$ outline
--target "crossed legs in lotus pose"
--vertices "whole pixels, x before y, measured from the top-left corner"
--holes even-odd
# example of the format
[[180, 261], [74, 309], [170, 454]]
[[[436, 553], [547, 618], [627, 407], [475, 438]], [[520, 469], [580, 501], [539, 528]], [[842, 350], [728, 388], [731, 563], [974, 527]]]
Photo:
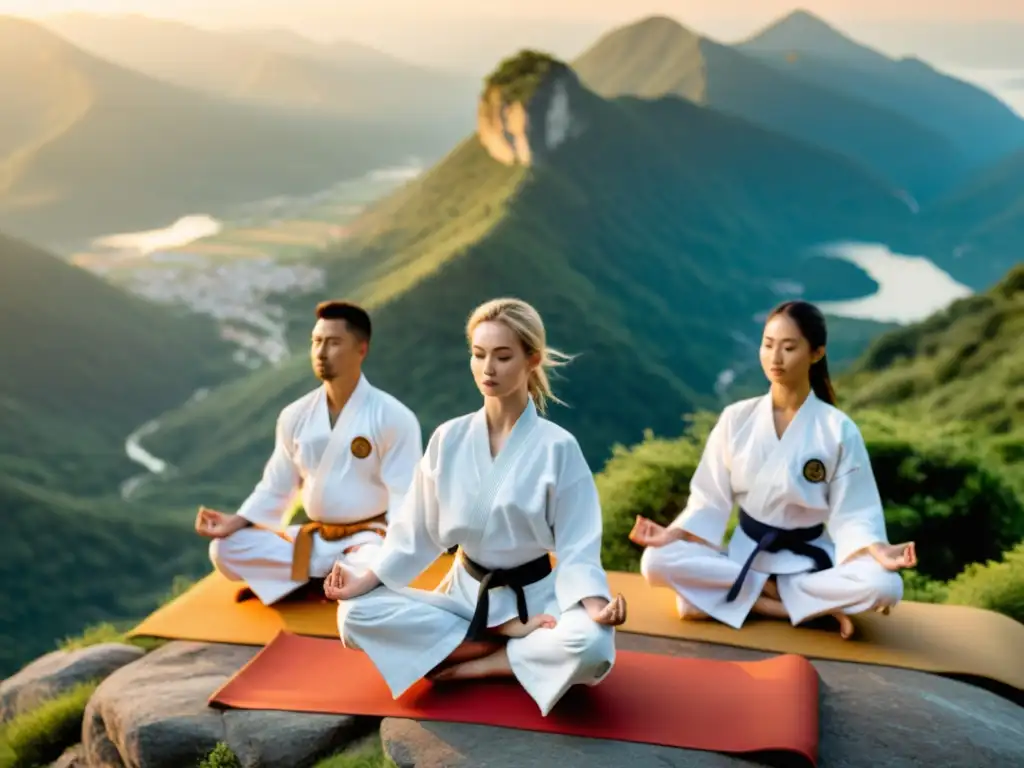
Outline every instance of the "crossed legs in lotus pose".
[[[848, 639], [855, 633], [851, 615], [872, 608], [888, 614], [888, 606], [898, 601], [902, 593], [902, 581], [895, 571], [917, 564], [914, 543], [895, 545], [874, 545], [863, 554], [827, 571], [786, 576], [784, 589], [795, 589], [819, 604], [846, 605], [841, 609], [798, 617], [798, 624], [820, 615], [830, 615], [838, 622], [841, 638]], [[669, 529], [639, 515], [628, 538], [645, 549], [641, 568], [650, 584], [674, 587], [679, 592], [681, 583], [692, 577], [705, 578], [710, 568], [727, 586], [734, 577], [722, 567], [724, 563], [732, 564], [715, 548], [679, 529]], [[782, 598], [777, 579], [769, 578], [752, 608], [753, 613], [771, 618], [793, 620]], [[688, 603], [680, 596], [680, 616], [685, 619], [707, 618], [706, 614]]]
[[[549, 614], [539, 614], [522, 623], [517, 617], [489, 630], [495, 637], [494, 641], [465, 641], [426, 677], [433, 681], [445, 681], [513, 675], [505, 644], [509, 639], [522, 638], [541, 628], [552, 629], [557, 625], [557, 619]], [[615, 627], [624, 622], [626, 615], [626, 605], [623, 596], [619, 595], [601, 608], [583, 604], [596, 623]]]

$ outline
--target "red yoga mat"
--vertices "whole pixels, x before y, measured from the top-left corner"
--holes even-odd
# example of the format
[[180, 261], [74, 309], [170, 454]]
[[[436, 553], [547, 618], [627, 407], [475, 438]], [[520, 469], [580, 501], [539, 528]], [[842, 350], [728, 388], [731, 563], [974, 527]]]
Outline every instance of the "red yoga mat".
[[819, 704], [817, 671], [803, 656], [783, 655], [756, 662], [735, 662], [671, 656], [618, 650], [614, 670], [598, 686], [571, 688], [547, 718], [514, 679], [494, 679], [433, 684], [423, 679], [396, 701], [367, 655], [344, 647], [339, 641], [282, 632], [209, 699], [211, 705], [226, 708], [272, 710], [457, 722], [736, 754], [794, 752], [816, 765], [818, 753]]

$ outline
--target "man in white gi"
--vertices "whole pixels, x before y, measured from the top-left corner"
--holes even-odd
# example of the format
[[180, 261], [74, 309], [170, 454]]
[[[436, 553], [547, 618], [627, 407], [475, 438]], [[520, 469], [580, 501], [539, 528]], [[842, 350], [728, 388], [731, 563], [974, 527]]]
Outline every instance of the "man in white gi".
[[[234, 516], [201, 507], [196, 520], [197, 533], [211, 539], [210, 557], [217, 570], [231, 580], [244, 582], [263, 604], [273, 604], [315, 578], [324, 578], [337, 560], [359, 570], [373, 558], [384, 537], [389, 514], [396, 511], [408, 490], [423, 450], [421, 429], [416, 414], [394, 397], [372, 386], [361, 371], [371, 338], [371, 320], [363, 309], [347, 302], [334, 301], [318, 304], [311, 343], [312, 368], [323, 384], [285, 407], [277, 419], [275, 446], [259, 483]], [[310, 523], [282, 528], [283, 517], [298, 491]]]

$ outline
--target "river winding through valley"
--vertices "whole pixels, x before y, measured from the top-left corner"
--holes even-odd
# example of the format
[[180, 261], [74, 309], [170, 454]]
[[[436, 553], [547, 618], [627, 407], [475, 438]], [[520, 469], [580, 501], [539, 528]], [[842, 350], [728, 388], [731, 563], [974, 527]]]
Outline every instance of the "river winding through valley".
[[[344, 237], [344, 227], [336, 224], [337, 219], [357, 216], [363, 207], [423, 172], [418, 162], [382, 168], [309, 196], [270, 198], [238, 207], [237, 214], [224, 222], [205, 214], [185, 215], [165, 228], [108, 235], [94, 239], [86, 252], [75, 254], [71, 260], [136, 294], [163, 304], [183, 305], [194, 312], [215, 318], [223, 337], [235, 347], [233, 361], [250, 370], [283, 363], [289, 356], [284, 308], [275, 303], [275, 296], [298, 290], [315, 290], [323, 285], [323, 272], [305, 263], [302, 256], [331, 245]], [[161, 428], [159, 415], [136, 428], [125, 439], [125, 455], [145, 471], [126, 479], [119, 488], [121, 499], [131, 501], [148, 481], [175, 473], [173, 465], [147, 451], [142, 442]], [[199, 388], [181, 407], [185, 407], [208, 396], [208, 388]], [[323, 223], [312, 234], [310, 230], [318, 215]]]

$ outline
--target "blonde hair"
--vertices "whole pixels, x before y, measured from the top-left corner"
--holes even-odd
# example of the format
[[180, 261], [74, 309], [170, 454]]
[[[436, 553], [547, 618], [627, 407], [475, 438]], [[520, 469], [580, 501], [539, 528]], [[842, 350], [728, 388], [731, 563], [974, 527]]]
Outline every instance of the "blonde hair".
[[566, 405], [554, 395], [547, 373], [547, 369], [558, 367], [571, 361], [573, 357], [547, 346], [545, 329], [541, 316], [533, 306], [523, 300], [512, 298], [497, 298], [484, 303], [477, 307], [469, 317], [466, 328], [467, 340], [471, 343], [474, 330], [482, 323], [496, 321], [505, 324], [518, 338], [527, 356], [540, 355], [540, 364], [529, 373], [528, 392], [539, 413], [545, 414], [548, 400]]

